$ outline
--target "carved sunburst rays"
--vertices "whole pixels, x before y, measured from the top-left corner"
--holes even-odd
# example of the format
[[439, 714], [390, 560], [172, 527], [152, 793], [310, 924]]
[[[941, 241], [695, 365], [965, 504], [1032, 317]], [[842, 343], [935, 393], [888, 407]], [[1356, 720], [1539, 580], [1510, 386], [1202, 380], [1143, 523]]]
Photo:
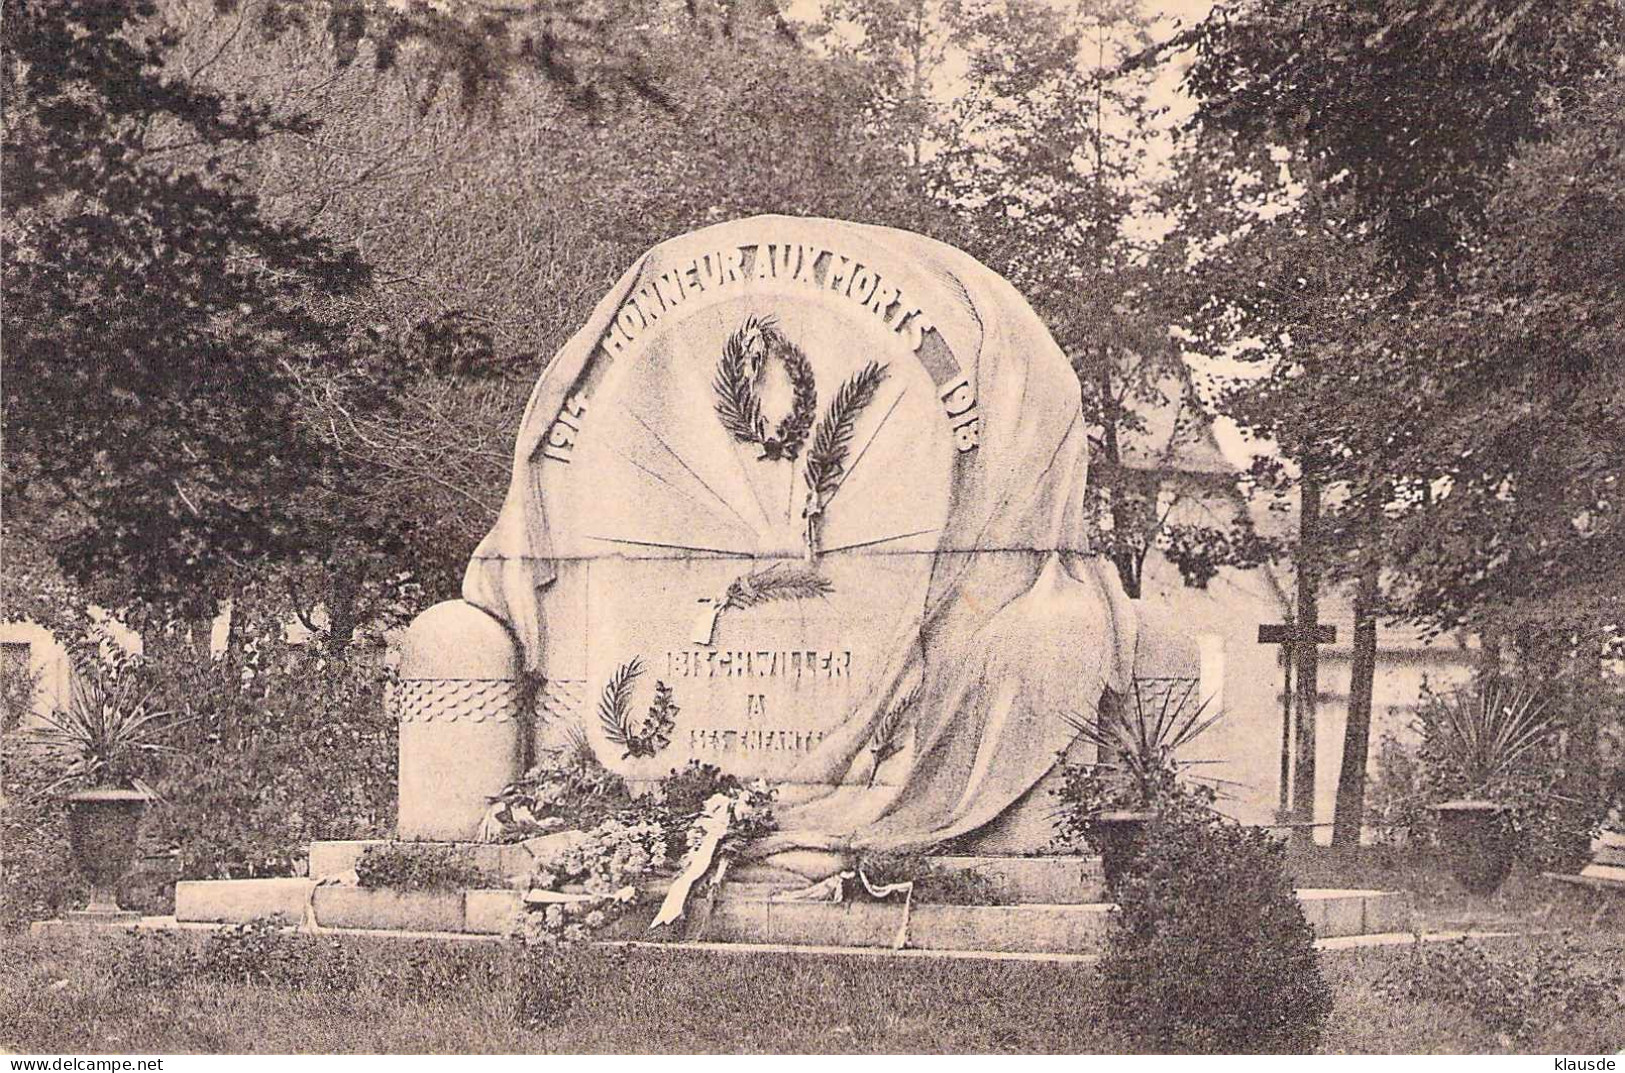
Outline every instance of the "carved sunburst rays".
[[[582, 551], [592, 555], [607, 542], [631, 555], [700, 552], [753, 557], [795, 556], [804, 546], [805, 467], [823, 414], [817, 414], [796, 448], [797, 459], [787, 462], [796, 421], [781, 442], [779, 458], [765, 459], [766, 444], [743, 443], [720, 421], [714, 380], [720, 351], [747, 325], [747, 316], [736, 307], [698, 313], [635, 361], [619, 362], [596, 392], [592, 412], [570, 469], [576, 532], [591, 539]], [[832, 499], [862, 501], [849, 512], [837, 506], [841, 543], [882, 543], [939, 523], [903, 516], [896, 494], [922, 485], [900, 471], [918, 469], [921, 445], [898, 433], [911, 421], [938, 420], [930, 391], [913, 401], [906, 389], [919, 372], [897, 364], [878, 383], [868, 403], [844, 431], [845, 455], [839, 476], [822, 481], [826, 508]], [[775, 331], [806, 342], [818, 371], [815, 400], [823, 410], [856, 370], [826, 341], [852, 337], [775, 320]], [[760, 326], [766, 318], [757, 318], [739, 340], [740, 372], [755, 379], [766, 369], [777, 372], [778, 359], [769, 357]], [[768, 440], [790, 415], [788, 394], [783, 408], [770, 399], [771, 412], [759, 415]]]

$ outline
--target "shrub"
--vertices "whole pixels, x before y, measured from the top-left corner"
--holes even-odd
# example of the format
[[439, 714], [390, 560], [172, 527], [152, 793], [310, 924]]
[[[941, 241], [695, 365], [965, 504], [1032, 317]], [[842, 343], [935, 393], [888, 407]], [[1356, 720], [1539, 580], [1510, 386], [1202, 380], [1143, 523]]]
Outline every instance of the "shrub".
[[1099, 971], [1106, 997], [1105, 1015], [1138, 1042], [1158, 1050], [1207, 1052], [1310, 1051], [1317, 1046], [1332, 996], [1320, 972], [1312, 929], [1306, 921], [1284, 869], [1284, 847], [1263, 832], [1211, 817], [1161, 819], [1152, 826], [1146, 851], [1123, 879], [1117, 894], [1119, 908]]
[[385, 888], [397, 891], [434, 891], [495, 888], [506, 885], [500, 877], [492, 875], [475, 862], [472, 852], [465, 848], [424, 843], [391, 842], [367, 847], [358, 860], [355, 869], [359, 885], [364, 888]]
[[1415, 750], [1391, 735], [1385, 734], [1379, 743], [1373, 765], [1374, 775], [1366, 800], [1366, 824], [1372, 831], [1376, 842], [1381, 845], [1423, 847], [1432, 843], [1437, 821], [1424, 786], [1420, 760]]
[[1436, 1002], [1464, 1011], [1494, 1030], [1518, 1041], [1576, 1020], [1598, 1016], [1609, 1008], [1619, 1009], [1625, 989], [1625, 969], [1591, 967], [1566, 935], [1560, 944], [1542, 944], [1530, 950], [1501, 950], [1493, 955], [1464, 939], [1448, 943], [1426, 944], [1418, 937], [1409, 957], [1395, 963], [1376, 981], [1376, 991], [1398, 1002]]
[[286, 644], [278, 629], [215, 658], [197, 646], [149, 645], [166, 706], [194, 716], [173, 742], [178, 751], [167, 756], [158, 789], [163, 799], [153, 816], [155, 831], [180, 849], [182, 878], [228, 878], [294, 874], [309, 842], [385, 836], [394, 825], [397, 726], [384, 705], [388, 673], [378, 652], [357, 649], [344, 659], [331, 659], [316, 646]]
[[63, 910], [81, 906], [89, 887], [69, 862], [66, 811], [59, 800], [41, 791], [55, 778], [53, 766], [15, 734], [0, 735], [0, 855], [0, 928], [11, 930], [33, 921], [59, 917]]

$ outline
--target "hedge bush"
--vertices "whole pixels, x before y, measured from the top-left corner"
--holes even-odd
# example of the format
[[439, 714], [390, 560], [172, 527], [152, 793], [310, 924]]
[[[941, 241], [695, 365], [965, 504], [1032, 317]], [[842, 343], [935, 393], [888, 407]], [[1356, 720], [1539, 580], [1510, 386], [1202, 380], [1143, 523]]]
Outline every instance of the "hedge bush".
[[1320, 972], [1312, 929], [1305, 919], [1284, 867], [1284, 847], [1261, 830], [1243, 827], [1218, 818], [1188, 815], [1153, 824], [1145, 853], [1123, 878], [1116, 895], [1119, 907], [1100, 968], [1106, 1018], [1149, 1050], [1185, 1052], [1308, 1052], [1316, 1049], [1331, 1003], [1331, 992]]

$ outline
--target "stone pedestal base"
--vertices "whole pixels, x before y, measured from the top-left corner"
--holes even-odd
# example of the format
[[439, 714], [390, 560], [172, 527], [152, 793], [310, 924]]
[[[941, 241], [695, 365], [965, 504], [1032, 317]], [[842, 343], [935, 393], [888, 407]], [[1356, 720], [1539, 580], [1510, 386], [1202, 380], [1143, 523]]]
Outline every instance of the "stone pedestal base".
[[516, 646], [505, 628], [489, 615], [462, 601], [449, 601], [430, 608], [413, 621], [402, 647], [399, 682], [391, 692], [390, 706], [400, 722], [397, 831], [401, 838], [456, 841], [474, 839], [490, 798], [519, 776], [523, 760], [524, 700]]
[[143, 916], [138, 912], [120, 909], [90, 909], [70, 911], [63, 918], [70, 923], [79, 924], [102, 925], [125, 924], [138, 922]]

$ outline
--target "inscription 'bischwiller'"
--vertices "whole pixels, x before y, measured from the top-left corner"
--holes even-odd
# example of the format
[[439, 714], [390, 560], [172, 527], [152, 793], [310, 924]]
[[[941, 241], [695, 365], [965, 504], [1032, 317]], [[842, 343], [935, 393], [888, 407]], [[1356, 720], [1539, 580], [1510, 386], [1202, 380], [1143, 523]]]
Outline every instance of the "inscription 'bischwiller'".
[[777, 678], [792, 679], [813, 678], [822, 679], [845, 678], [851, 676], [851, 651], [819, 650], [715, 650], [696, 649], [666, 653], [667, 674], [669, 678]]

